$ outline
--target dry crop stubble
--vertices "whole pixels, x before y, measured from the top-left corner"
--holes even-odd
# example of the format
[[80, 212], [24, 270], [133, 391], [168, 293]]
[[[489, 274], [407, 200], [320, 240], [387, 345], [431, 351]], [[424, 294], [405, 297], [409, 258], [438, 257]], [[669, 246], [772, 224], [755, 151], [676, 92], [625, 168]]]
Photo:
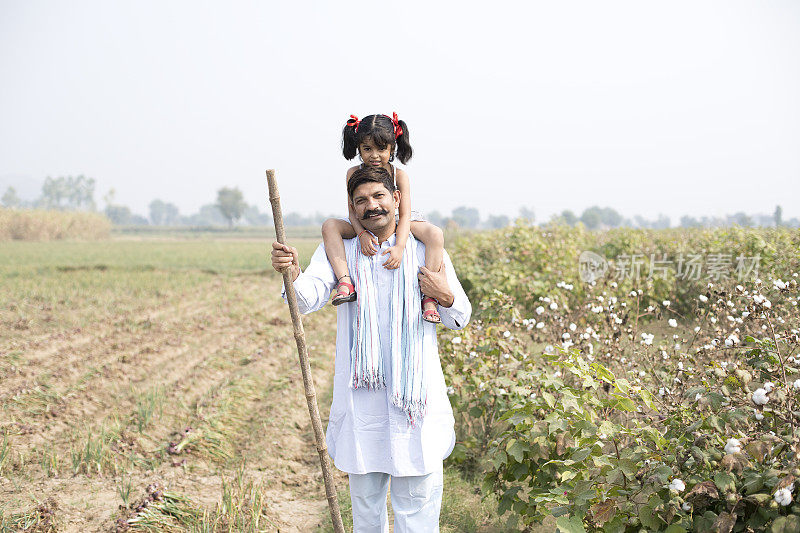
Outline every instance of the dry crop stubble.
[[[286, 308], [279, 299], [280, 279], [263, 271], [267, 245], [228, 242], [224, 248], [240, 257], [234, 270], [225, 265], [225, 252], [217, 255], [222, 264], [202, 266], [213, 273], [178, 267], [165, 277], [158, 268], [176, 268], [174, 262], [128, 276], [137, 267], [73, 270], [81, 279], [58, 292], [57, 283], [43, 283], [57, 294], [37, 294], [28, 283], [15, 283], [17, 290], [12, 296], [18, 311], [4, 312], [0, 326], [0, 371], [5, 381], [0, 393], [4, 455], [0, 496], [3, 521], [42, 514], [31, 494], [40, 501], [52, 495], [57, 506], [50, 517], [65, 531], [109, 530], [120, 513], [132, 519], [135, 509], [118, 510], [126, 499], [133, 508], [147, 493], [144, 487], [157, 482], [181, 497], [171, 504], [198, 511], [184, 516], [200, 524], [251, 523], [259, 517], [286, 530], [311, 528], [325, 509], [315, 459]], [[308, 317], [307, 332], [315, 353], [325, 354], [313, 361], [319, 390], [330, 388], [334, 332], [331, 312]], [[64, 308], [42, 311], [57, 317], [48, 322], [29, 316], [28, 329], [13, 329], [14, 314], [55, 299]], [[168, 454], [168, 446], [188, 428], [202, 436], [176, 454]], [[58, 278], [66, 275], [63, 270], [33, 266], [13, 268], [5, 265], [6, 279], [20, 278], [20, 271], [37, 270]], [[92, 259], [112, 263], [115, 243], [109, 244], [106, 256]], [[258, 509], [242, 506], [244, 501], [262, 501]], [[204, 252], [199, 243], [185, 254]], [[249, 272], [241, 256], [251, 255]], [[140, 263], [157, 262], [145, 254]], [[210, 262], [190, 257], [188, 263]], [[6, 388], [6, 377], [15, 389]]]

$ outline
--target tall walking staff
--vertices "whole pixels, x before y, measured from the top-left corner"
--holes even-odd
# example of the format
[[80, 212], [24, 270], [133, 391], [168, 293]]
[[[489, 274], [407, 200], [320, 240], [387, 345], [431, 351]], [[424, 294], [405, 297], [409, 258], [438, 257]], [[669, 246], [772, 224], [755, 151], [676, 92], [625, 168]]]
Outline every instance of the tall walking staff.
[[[344, 528], [341, 517], [325, 439], [316, 400], [316, 395], [308, 357], [304, 331], [291, 276], [290, 268], [283, 271], [283, 279], [289, 306], [303, 379], [308, 408], [315, 436], [317, 450], [319, 455], [332, 522], [336, 533], [344, 533]], [[277, 241], [285, 245], [285, 233], [279, 195], [274, 170], [267, 170], [266, 174], [268, 183], [269, 197], [272, 209]]]

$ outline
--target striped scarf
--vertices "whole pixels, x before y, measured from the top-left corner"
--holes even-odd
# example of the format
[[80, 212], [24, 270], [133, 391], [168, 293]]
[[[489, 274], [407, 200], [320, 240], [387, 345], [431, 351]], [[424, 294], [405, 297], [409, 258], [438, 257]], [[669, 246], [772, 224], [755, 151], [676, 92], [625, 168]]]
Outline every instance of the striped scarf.
[[[417, 245], [413, 236], [409, 235], [404, 251], [400, 267], [392, 271], [391, 319], [391, 358], [389, 362], [392, 366], [391, 403], [406, 413], [410, 424], [414, 426], [423, 419], [426, 409], [427, 390], [423, 367], [423, 335], [432, 334], [421, 316], [421, 299], [417, 275], [419, 268], [416, 251]], [[361, 253], [359, 238], [349, 242], [348, 265], [358, 295], [356, 317], [353, 323], [353, 342], [350, 356], [351, 388], [381, 389], [386, 386], [383, 360], [379, 332], [376, 288], [374, 282], [374, 268], [381, 268], [372, 258]]]

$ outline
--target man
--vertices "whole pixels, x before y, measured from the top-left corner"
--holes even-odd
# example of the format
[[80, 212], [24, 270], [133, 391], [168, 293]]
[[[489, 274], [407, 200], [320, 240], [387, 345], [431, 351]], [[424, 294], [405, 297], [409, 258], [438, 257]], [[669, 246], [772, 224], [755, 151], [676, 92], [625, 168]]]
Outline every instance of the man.
[[[381, 253], [394, 244], [396, 227], [395, 212], [399, 206], [400, 195], [386, 169], [370, 167], [356, 170], [348, 182], [350, 201], [364, 228], [374, 234], [381, 250], [372, 257], [359, 257], [374, 290], [377, 330], [375, 346], [384, 363], [385, 386], [352, 388], [351, 352], [357, 335], [353, 324], [360, 317], [358, 301], [338, 306], [337, 335], [333, 399], [326, 435], [328, 449], [336, 467], [348, 473], [355, 532], [389, 532], [386, 497], [390, 482], [396, 532], [437, 532], [442, 498], [442, 462], [451, 452], [455, 442], [454, 421], [438, 354], [434, 325], [420, 321], [421, 361], [427, 398], [421, 422], [410, 423], [408, 414], [392, 401], [392, 345], [396, 333], [393, 329], [393, 299], [402, 298], [402, 291], [393, 290], [397, 271], [385, 269]], [[296, 248], [273, 242], [272, 265], [278, 271], [290, 268], [301, 313], [315, 312], [326, 304], [337, 282], [322, 245], [317, 248], [305, 272], [301, 272]], [[471, 316], [471, 305], [456, 276], [447, 252], [439, 273], [420, 266], [418, 276], [419, 290], [438, 301], [442, 325], [451, 329], [462, 329]], [[415, 240], [416, 246], [408, 245], [404, 253], [414, 252], [419, 265], [424, 265], [425, 246]], [[348, 264], [358, 255], [358, 247], [345, 242]]]

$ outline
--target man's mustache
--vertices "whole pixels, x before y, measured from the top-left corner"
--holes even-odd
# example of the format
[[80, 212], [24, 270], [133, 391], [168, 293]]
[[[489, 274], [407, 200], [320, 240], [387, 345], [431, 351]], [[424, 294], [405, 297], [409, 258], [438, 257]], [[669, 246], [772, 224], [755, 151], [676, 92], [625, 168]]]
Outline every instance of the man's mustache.
[[374, 215], [382, 216], [388, 213], [388, 211], [384, 209], [378, 209], [374, 210], [366, 211], [362, 217], [362, 221]]

